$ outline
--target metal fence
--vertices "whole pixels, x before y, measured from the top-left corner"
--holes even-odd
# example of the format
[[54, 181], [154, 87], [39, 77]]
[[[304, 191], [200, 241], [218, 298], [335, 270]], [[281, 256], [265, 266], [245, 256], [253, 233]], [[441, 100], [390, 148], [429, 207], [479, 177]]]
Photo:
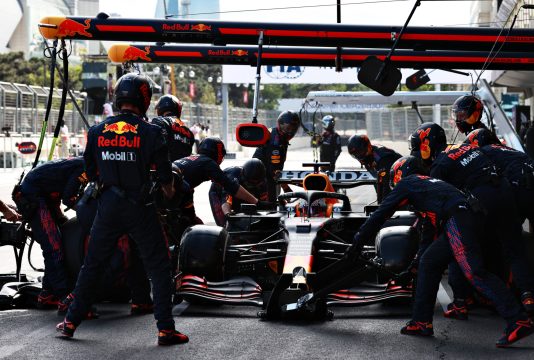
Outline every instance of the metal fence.
[[[221, 136], [222, 130], [222, 126], [223, 110], [221, 105], [215, 105], [188, 103], [183, 103], [182, 115], [181, 118], [188, 121], [188, 125], [192, 125], [198, 123], [209, 126], [211, 135], [216, 136]], [[252, 121], [252, 110], [248, 108], [240, 108], [228, 107], [228, 130], [229, 140], [235, 140], [235, 129], [239, 123], [248, 122]], [[258, 116], [258, 121], [268, 127], [275, 126], [279, 111], [273, 110], [260, 110]], [[153, 103], [149, 110], [148, 116], [151, 117], [155, 116]]]
[[[48, 99], [49, 89], [44, 87], [14, 83], [0, 82], [0, 127], [4, 134], [9, 133], [23, 134], [26, 133], [38, 133], [41, 131], [42, 121], [45, 115], [47, 99]], [[71, 100], [68, 96], [65, 110], [64, 121], [68, 128], [76, 133], [80, 131], [83, 125], [80, 115], [75, 111], [73, 111], [73, 105]], [[52, 106], [50, 120], [48, 124], [48, 131], [52, 130], [57, 120], [61, 95], [61, 90], [54, 88], [52, 100]], [[78, 91], [73, 91], [74, 96], [82, 108], [85, 109], [85, 102], [86, 98]]]
[[[45, 87], [4, 82], [0, 82], [0, 127], [3, 134], [35, 134], [40, 133], [42, 124], [45, 114], [49, 90]], [[221, 135], [221, 121], [223, 113], [221, 105], [212, 105], [188, 103], [184, 103], [182, 115], [184, 120], [188, 120], [190, 124], [199, 123], [209, 126], [212, 134]], [[67, 98], [64, 120], [68, 130], [73, 134], [81, 134], [85, 128], [80, 115], [75, 109], [70, 98]], [[237, 108], [229, 107], [228, 127], [231, 134], [239, 122], [252, 120], [252, 110], [247, 108]], [[53, 89], [52, 106], [47, 131], [53, 131], [58, 115], [62, 89]], [[278, 111], [268, 111], [260, 110], [258, 119], [268, 127], [273, 126], [278, 115]], [[86, 110], [87, 99], [81, 92], [75, 91], [73, 93], [81, 109]], [[90, 126], [102, 119], [102, 116], [87, 116]], [[156, 115], [154, 111], [156, 101], [154, 101], [147, 114], [150, 118]]]
[[[370, 110], [366, 112], [366, 121], [367, 133], [370, 139], [376, 139], [396, 141], [402, 141], [407, 140], [410, 135], [421, 123], [421, 122], [415, 111], [410, 108], [385, 108], [377, 110]], [[442, 105], [438, 107], [428, 106], [419, 108], [422, 117], [425, 122], [433, 122], [435, 118], [435, 112], [439, 112], [439, 123], [444, 129], [448, 138], [452, 141], [455, 136], [457, 141], [463, 141], [465, 136], [457, 133], [456, 127], [450, 120], [450, 112], [451, 106], [446, 106]]]

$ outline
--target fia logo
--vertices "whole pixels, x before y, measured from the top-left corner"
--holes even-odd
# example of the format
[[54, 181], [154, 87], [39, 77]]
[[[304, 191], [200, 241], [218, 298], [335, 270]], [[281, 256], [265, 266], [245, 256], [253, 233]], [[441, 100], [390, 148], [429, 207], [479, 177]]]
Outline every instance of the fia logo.
[[274, 66], [270, 65], [266, 67], [266, 75], [274, 79], [294, 79], [300, 77], [305, 72], [305, 67], [299, 66], [283, 66], [285, 65], [278, 66]]

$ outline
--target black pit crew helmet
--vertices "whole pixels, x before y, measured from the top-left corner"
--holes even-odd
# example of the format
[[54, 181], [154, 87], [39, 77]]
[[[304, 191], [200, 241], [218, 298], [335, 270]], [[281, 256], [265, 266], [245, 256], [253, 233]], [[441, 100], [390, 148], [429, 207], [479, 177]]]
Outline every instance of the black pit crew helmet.
[[241, 174], [241, 180], [245, 188], [249, 189], [258, 187], [265, 182], [266, 176], [266, 169], [262, 161], [253, 157], [252, 159], [248, 160], [243, 164], [243, 168]]
[[483, 104], [481, 100], [475, 96], [471, 95], [467, 95], [459, 98], [455, 101], [452, 107], [451, 112], [452, 119], [455, 121], [457, 127], [462, 134], [467, 134], [471, 130], [478, 127], [476, 124], [480, 121], [483, 111]]
[[447, 145], [447, 141], [444, 129], [439, 124], [428, 122], [422, 124], [410, 135], [409, 142], [411, 152], [410, 155], [420, 158], [427, 166], [431, 165], [439, 153], [445, 149]]
[[279, 116], [277, 120], [277, 128], [279, 133], [287, 140], [289, 140], [293, 138], [297, 132], [300, 126], [300, 119], [298, 114], [291, 111], [283, 111]]
[[200, 144], [198, 150], [198, 154], [206, 155], [216, 162], [219, 166], [221, 164], [226, 154], [226, 150], [223, 142], [220, 138], [216, 137], [206, 137]]
[[324, 130], [332, 131], [334, 129], [335, 125], [335, 120], [333, 116], [331, 115], [327, 115], [323, 117], [321, 121]]
[[119, 78], [114, 89], [114, 103], [117, 108], [121, 109], [121, 106], [125, 103], [129, 103], [135, 105], [140, 111], [143, 116], [146, 112], [150, 105], [152, 94], [152, 89], [148, 80], [145, 76], [133, 73], [128, 73]]
[[464, 144], [470, 145], [474, 147], [480, 147], [493, 144], [501, 145], [501, 143], [495, 134], [488, 129], [484, 128], [480, 128], [470, 132], [464, 142]]
[[368, 163], [369, 157], [372, 156], [373, 150], [371, 143], [367, 135], [354, 135], [350, 137], [347, 145], [349, 154], [360, 162], [364, 164]]
[[404, 156], [395, 161], [392, 166], [390, 170], [390, 183], [389, 185], [392, 190], [404, 177], [415, 174], [423, 175], [427, 175], [428, 172], [425, 167], [421, 159], [417, 157], [413, 156]]
[[182, 111], [183, 104], [176, 96], [169, 94], [160, 97], [158, 101], [155, 106], [156, 111], [158, 116], [162, 116], [167, 113], [170, 113], [167, 115], [175, 116], [180, 118]]

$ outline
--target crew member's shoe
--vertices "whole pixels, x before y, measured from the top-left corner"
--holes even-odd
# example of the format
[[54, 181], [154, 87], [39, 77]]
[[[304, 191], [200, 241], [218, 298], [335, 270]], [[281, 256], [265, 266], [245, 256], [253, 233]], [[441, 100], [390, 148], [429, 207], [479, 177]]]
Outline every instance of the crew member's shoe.
[[521, 296], [521, 300], [523, 307], [529, 316], [534, 316], [534, 297], [532, 292], [528, 291], [524, 292], [523, 292]]
[[444, 312], [444, 316], [447, 318], [451, 318], [461, 320], [467, 320], [468, 318], [468, 309], [465, 302], [456, 300], [447, 305], [447, 311]]
[[431, 322], [419, 322], [412, 320], [410, 320], [401, 330], [401, 334], [410, 335], [428, 336], [432, 336], [434, 335], [433, 326]]
[[501, 348], [507, 347], [519, 340], [534, 333], [534, 325], [531, 320], [527, 319], [522, 319], [524, 320], [519, 320], [514, 323], [506, 328], [503, 336], [496, 342], [496, 346]]
[[37, 300], [37, 306], [39, 309], [43, 309], [57, 307], [60, 300], [59, 298], [48, 291], [44, 290], [39, 293]]
[[130, 313], [132, 315], [141, 315], [150, 314], [154, 312], [153, 308], [153, 304], [137, 304], [133, 303], [131, 304]]
[[74, 299], [74, 295], [72, 293], [70, 294], [69, 294], [58, 303], [58, 316], [65, 316], [67, 312], [70, 305]]
[[[74, 295], [72, 293], [68, 295], [58, 303], [58, 316], [65, 316], [71, 303], [72, 303], [74, 299]], [[92, 306], [88, 313], [86, 315], [85, 319], [88, 320], [97, 319], [99, 316], [96, 307]]]
[[189, 339], [186, 335], [179, 332], [173, 329], [169, 330], [160, 330], [158, 334], [158, 345], [163, 346], [173, 345], [186, 343], [190, 340]]
[[72, 322], [68, 321], [65, 319], [64, 321], [56, 325], [56, 331], [60, 333], [62, 337], [68, 338], [72, 338], [76, 329], [76, 327]]

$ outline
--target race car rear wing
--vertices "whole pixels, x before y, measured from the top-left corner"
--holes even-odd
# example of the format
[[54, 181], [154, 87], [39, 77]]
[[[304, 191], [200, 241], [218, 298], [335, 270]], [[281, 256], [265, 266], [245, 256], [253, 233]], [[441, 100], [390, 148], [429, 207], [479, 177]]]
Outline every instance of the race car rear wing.
[[[372, 185], [376, 184], [376, 179], [368, 170], [341, 170], [339, 171], [331, 172], [327, 174], [334, 189], [347, 188], [352, 188], [363, 185]], [[284, 170], [276, 183], [294, 185], [302, 187], [303, 181], [306, 176], [313, 173], [313, 170]]]

